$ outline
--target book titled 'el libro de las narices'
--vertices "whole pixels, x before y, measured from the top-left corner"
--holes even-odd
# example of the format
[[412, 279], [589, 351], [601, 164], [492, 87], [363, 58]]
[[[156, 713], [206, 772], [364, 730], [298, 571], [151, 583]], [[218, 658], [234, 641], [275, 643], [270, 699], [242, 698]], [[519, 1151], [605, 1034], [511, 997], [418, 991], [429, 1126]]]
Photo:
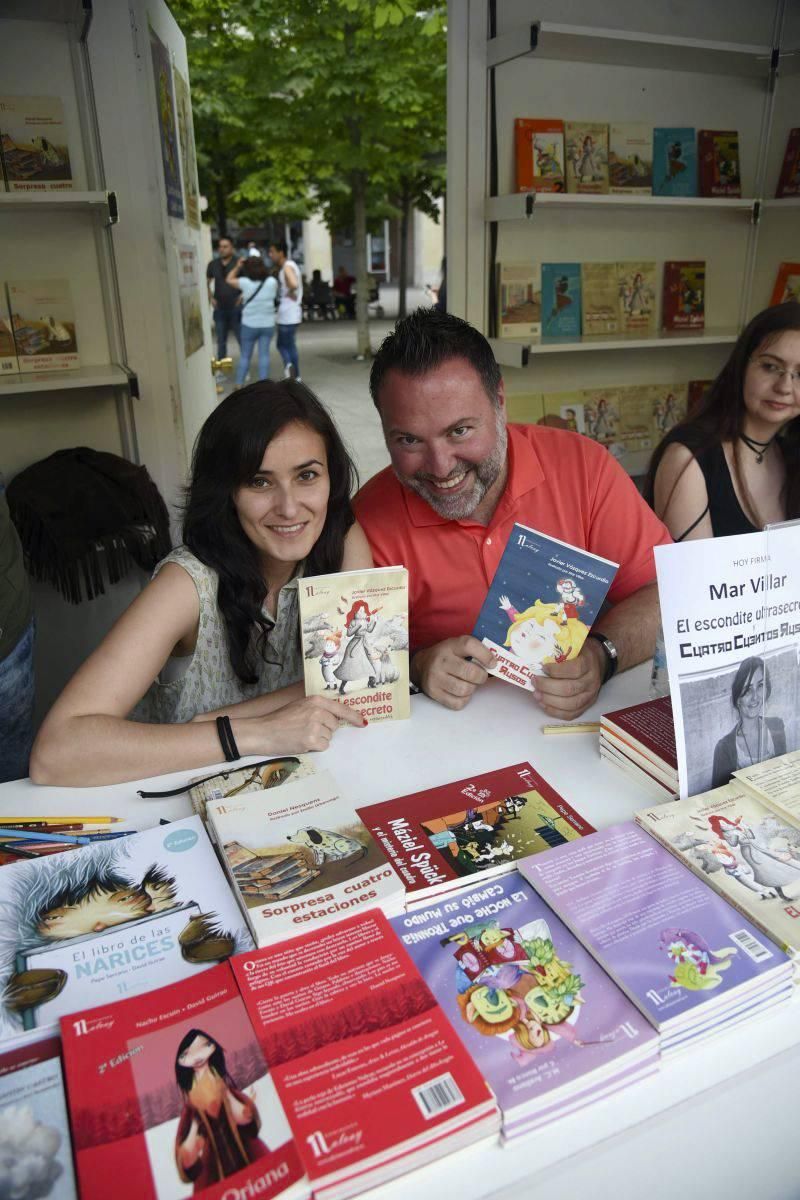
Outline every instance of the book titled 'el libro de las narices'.
[[502, 555], [473, 632], [497, 657], [490, 673], [528, 690], [535, 691], [534, 676], [544, 674], [544, 664], [561, 662], [577, 657], [618, 570], [617, 564], [520, 524], [515, 524]]

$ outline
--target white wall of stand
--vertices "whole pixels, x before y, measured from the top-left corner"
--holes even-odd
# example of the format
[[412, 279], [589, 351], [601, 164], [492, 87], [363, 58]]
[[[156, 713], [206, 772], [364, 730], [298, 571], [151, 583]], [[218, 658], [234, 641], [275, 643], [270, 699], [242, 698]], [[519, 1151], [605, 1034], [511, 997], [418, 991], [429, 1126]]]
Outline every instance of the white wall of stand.
[[[626, 0], [608, 0], [600, 7], [588, 0], [503, 0], [495, 6], [495, 36], [490, 38], [491, 0], [468, 0], [449, 5], [448, 173], [448, 288], [450, 308], [488, 334], [491, 328], [489, 303], [492, 262], [515, 262], [656, 260], [659, 285], [664, 260], [706, 259], [706, 329], [702, 335], [657, 334], [654, 338], [594, 337], [581, 343], [491, 339], [510, 394], [710, 378], [718, 371], [745, 321], [768, 304], [780, 261], [800, 259], [800, 203], [773, 199], [790, 127], [800, 124], [800, 6], [785, 0], [678, 2], [656, 0], [646, 7]], [[607, 196], [535, 195], [532, 206], [525, 195], [515, 194], [514, 119], [524, 116], [739, 130], [743, 200]], [[649, 452], [628, 455], [626, 467], [633, 475], [643, 471]], [[496, 116], [496, 185], [492, 178], [492, 81]], [[531, 25], [539, 24], [537, 49], [530, 51]]]

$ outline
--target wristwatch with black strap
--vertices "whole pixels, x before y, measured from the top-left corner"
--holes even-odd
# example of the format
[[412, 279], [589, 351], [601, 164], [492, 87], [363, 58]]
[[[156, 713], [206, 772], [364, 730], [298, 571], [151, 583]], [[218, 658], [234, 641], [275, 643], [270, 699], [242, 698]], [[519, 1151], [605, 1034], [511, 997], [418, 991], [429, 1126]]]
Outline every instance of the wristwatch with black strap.
[[606, 661], [605, 668], [602, 680], [602, 684], [606, 683], [616, 674], [619, 664], [618, 652], [614, 642], [601, 632], [591, 630], [587, 636], [597, 641], [601, 646], [606, 657]]

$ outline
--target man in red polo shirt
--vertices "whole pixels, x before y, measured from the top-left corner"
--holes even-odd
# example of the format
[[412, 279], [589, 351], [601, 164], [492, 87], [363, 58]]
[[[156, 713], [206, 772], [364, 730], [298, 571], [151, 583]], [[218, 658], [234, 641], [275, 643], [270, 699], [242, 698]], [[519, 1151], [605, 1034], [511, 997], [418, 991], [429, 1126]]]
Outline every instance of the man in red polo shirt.
[[357, 518], [366, 532], [377, 565], [404, 564], [410, 571], [411, 678], [432, 698], [453, 709], [461, 709], [486, 678], [492, 653], [470, 634], [513, 525], [518, 522], [620, 563], [605, 610], [577, 658], [548, 666], [546, 676], [536, 678], [536, 697], [546, 713], [561, 719], [573, 719], [593, 703], [601, 686], [616, 670], [629, 668], [652, 655], [659, 618], [652, 546], [672, 541], [667, 530], [643, 501], [631, 480], [604, 448], [579, 434], [543, 426], [507, 426], [503, 381], [488, 342], [476, 329], [452, 315], [421, 309], [400, 321], [382, 344], [372, 366], [370, 385], [392, 462], [361, 489], [354, 502]]

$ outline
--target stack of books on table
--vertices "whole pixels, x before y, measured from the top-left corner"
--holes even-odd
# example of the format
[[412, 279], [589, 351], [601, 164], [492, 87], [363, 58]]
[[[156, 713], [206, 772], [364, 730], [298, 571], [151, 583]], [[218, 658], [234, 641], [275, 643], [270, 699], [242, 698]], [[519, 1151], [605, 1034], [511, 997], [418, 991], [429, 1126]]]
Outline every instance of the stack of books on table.
[[474, 886], [444, 905], [432, 905], [391, 923], [501, 1105], [503, 1139], [508, 1140], [572, 1112], [658, 1070], [659, 1038], [639, 1012], [530, 886], [516, 872], [487, 887]]
[[468, 882], [487, 881], [512, 871], [520, 859], [593, 832], [593, 828], [527, 763], [521, 763], [359, 809], [358, 815], [381, 846], [406, 891], [406, 909], [426, 904], [464, 888]]
[[600, 831], [591, 837], [523, 862], [519, 869], [660, 1034], [662, 1055], [685, 1049], [791, 999], [793, 988], [793, 966], [786, 954], [637, 825], [629, 822]]
[[263, 946], [376, 906], [390, 916], [404, 911], [405, 889], [386, 857], [329, 771], [285, 782], [265, 800], [263, 791], [241, 793], [206, 802], [206, 817], [210, 833], [219, 846], [221, 860], [257, 945]]
[[383, 1183], [441, 1155], [496, 1134], [499, 1122], [497, 1103], [383, 915], [374, 911], [276, 946], [238, 957], [203, 974], [138, 998], [77, 1013], [62, 1025], [67, 1084], [81, 1196], [91, 1200], [107, 1197], [109, 1172], [123, 1167], [129, 1195], [160, 1200], [211, 1187], [213, 1196], [313, 1196], [340, 1200]]
[[665, 696], [602, 715], [600, 734], [600, 755], [633, 778], [657, 799], [668, 799], [676, 797], [679, 791], [676, 745], [670, 697]]

